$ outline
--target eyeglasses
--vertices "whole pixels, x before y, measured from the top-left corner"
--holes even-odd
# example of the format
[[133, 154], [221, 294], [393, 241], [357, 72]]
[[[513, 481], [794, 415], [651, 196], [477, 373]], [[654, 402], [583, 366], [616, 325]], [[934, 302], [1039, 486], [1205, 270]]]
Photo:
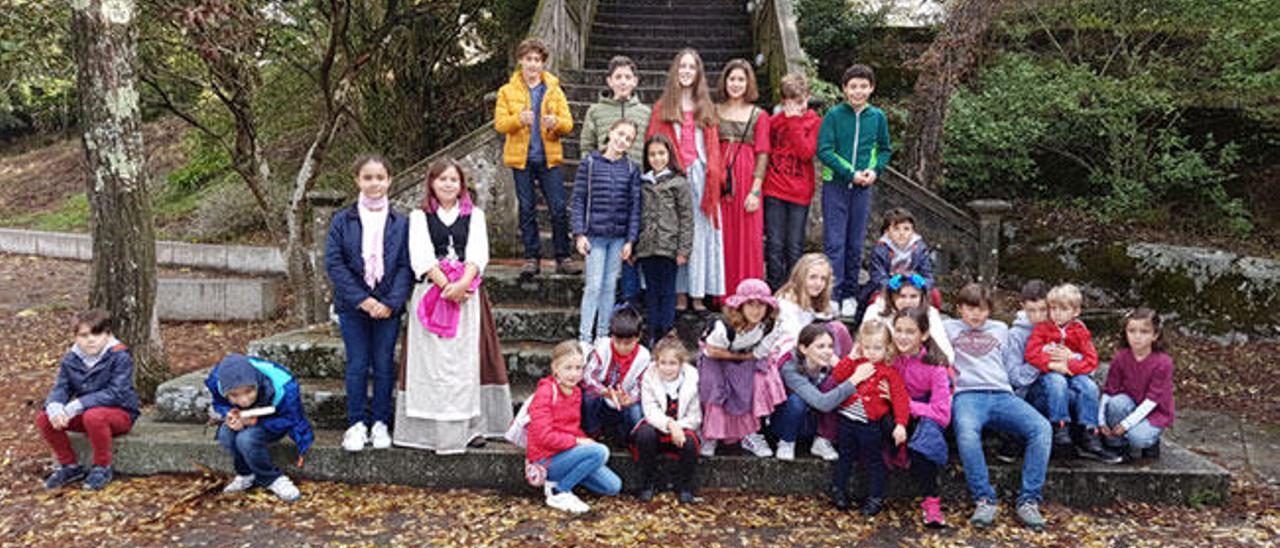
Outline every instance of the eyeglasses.
[[896, 274], [889, 279], [887, 285], [892, 291], [897, 291], [901, 289], [904, 282], [908, 282], [913, 286], [923, 291], [928, 288], [928, 281], [919, 274], [912, 273], [911, 275]]

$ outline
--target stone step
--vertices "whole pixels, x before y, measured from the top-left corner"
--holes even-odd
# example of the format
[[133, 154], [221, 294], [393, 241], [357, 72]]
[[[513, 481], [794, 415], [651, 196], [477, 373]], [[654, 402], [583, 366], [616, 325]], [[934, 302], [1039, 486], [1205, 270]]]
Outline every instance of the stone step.
[[673, 54], [677, 50], [689, 47], [699, 50], [701, 55], [711, 55], [712, 51], [729, 47], [740, 47], [747, 50], [753, 45], [749, 29], [734, 33], [705, 34], [697, 30], [673, 27], [671, 35], [657, 38], [647, 32], [642, 33], [630, 32], [595, 34], [591, 39], [588, 54], [598, 53], [604, 50], [620, 49], [624, 51], [616, 54], [632, 56], [625, 51], [637, 48], [651, 48], [658, 44]]
[[643, 33], [637, 32], [637, 27], [615, 23], [603, 22], [598, 19], [593, 23], [590, 44], [596, 44], [602, 39], [612, 38], [625, 39], [640, 35], [649, 38], [651, 42], [669, 43], [691, 35], [702, 37], [719, 37], [730, 40], [743, 40], [751, 42], [751, 26], [699, 26], [683, 24], [673, 21], [667, 21], [643, 26]]
[[[605, 80], [607, 76], [607, 68], [599, 69], [577, 69], [566, 71], [563, 76], [562, 85], [597, 85], [601, 89], [606, 89]], [[657, 70], [639, 70], [637, 75], [639, 79], [638, 86], [642, 89], [656, 89], [661, 90], [666, 82], [667, 72], [665, 68]], [[644, 97], [646, 103], [651, 105], [652, 101], [647, 101], [648, 97]], [[654, 97], [655, 102], [658, 97]], [[591, 101], [596, 100], [592, 97]]]
[[[562, 83], [562, 88], [569, 101], [595, 103], [601, 96], [601, 92], [608, 90], [607, 85], [602, 81], [587, 83]], [[637, 87], [633, 93], [643, 104], [650, 106], [661, 96], [664, 84], [659, 83], [655, 85]], [[576, 136], [580, 131], [575, 131]]]
[[[677, 49], [670, 49], [662, 53], [656, 54], [652, 57], [638, 58], [632, 56], [639, 69], [645, 71], [665, 71], [669, 69]], [[751, 58], [754, 54], [748, 51], [743, 51], [728, 57], [718, 58], [711, 58], [703, 57], [705, 71], [708, 76], [708, 82], [713, 84], [724, 63], [733, 57], [742, 57]], [[600, 70], [607, 69], [610, 56], [604, 55], [600, 56], [588, 56], [584, 61], [583, 69]]]
[[687, 24], [704, 21], [716, 23], [726, 20], [743, 19], [750, 26], [750, 19], [744, 2], [736, 5], [719, 3], [707, 4], [684, 2], [674, 5], [669, 5], [658, 3], [626, 3], [601, 4], [597, 9], [597, 19], [602, 17], [617, 18], [652, 18], [665, 20], [670, 22]]
[[[605, 46], [593, 44], [589, 48], [586, 61], [588, 65], [594, 62], [602, 62], [606, 65], [611, 58], [617, 55], [625, 55], [632, 58], [639, 66], [646, 61], [658, 61], [670, 64], [680, 48], [673, 45], [662, 44], [658, 45], [651, 41], [643, 45], [623, 45]], [[751, 59], [754, 55], [750, 42], [735, 42], [722, 41], [714, 47], [699, 48], [699, 54], [706, 64], [721, 64], [735, 58]], [[708, 79], [712, 78], [708, 72]]]
[[[293, 478], [356, 484], [377, 483], [433, 488], [497, 489], [504, 492], [540, 496], [540, 492], [529, 487], [523, 478], [524, 450], [497, 440], [464, 455], [440, 456], [428, 451], [400, 448], [347, 453], [340, 448], [342, 430], [320, 430], [303, 468], [296, 467], [296, 450], [287, 439], [270, 447], [273, 458]], [[1162, 443], [1162, 459], [1149, 465], [1106, 465], [1084, 461], [1053, 462], [1049, 468], [1043, 494], [1050, 501], [1081, 507], [1107, 505], [1120, 500], [1169, 505], [1187, 505], [1214, 495], [1225, 501], [1229, 495], [1230, 475], [1226, 470], [1167, 440]], [[120, 475], [193, 474], [207, 467], [228, 475], [232, 474], [230, 456], [215, 443], [213, 429], [199, 425], [156, 422], [151, 415], [142, 416], [128, 435], [114, 439], [114, 467]], [[697, 470], [701, 489], [732, 489], [770, 494], [806, 494], [824, 498], [834, 464], [811, 458], [803, 447], [797, 450], [798, 459], [790, 462], [730, 454], [702, 460]], [[999, 493], [1009, 497], [1017, 491], [1020, 472], [1018, 466], [1004, 465], [989, 457], [991, 481]], [[966, 505], [969, 499], [959, 465], [948, 466], [942, 480], [943, 496], [950, 503]], [[623, 477], [624, 489], [631, 491], [638, 485], [638, 468], [626, 451], [614, 449], [609, 466]], [[893, 499], [914, 495], [907, 473], [890, 472], [887, 493]], [[82, 434], [72, 434], [73, 444], [83, 462], [89, 459], [88, 441]], [[854, 494], [865, 493], [860, 474], [855, 474]], [[300, 484], [304, 497], [308, 495], [308, 484]], [[953, 511], [953, 524], [964, 518]]]
[[721, 6], [729, 8], [745, 8], [745, 2], [742, 0], [699, 0], [696, 4], [683, 0], [607, 0], [599, 3], [599, 7], [622, 6], [662, 6], [672, 8], [678, 8], [682, 9], [686, 6], [692, 5], [703, 6]]

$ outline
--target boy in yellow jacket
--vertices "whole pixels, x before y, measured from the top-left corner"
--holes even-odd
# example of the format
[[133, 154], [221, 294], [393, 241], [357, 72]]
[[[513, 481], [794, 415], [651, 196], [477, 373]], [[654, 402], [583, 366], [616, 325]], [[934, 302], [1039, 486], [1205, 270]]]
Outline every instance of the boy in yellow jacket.
[[562, 137], [571, 133], [573, 122], [567, 101], [556, 76], [542, 69], [551, 53], [545, 43], [533, 37], [520, 43], [515, 52], [520, 67], [499, 90], [495, 113], [495, 129], [506, 136], [503, 154], [504, 163], [512, 168], [519, 207], [519, 221], [525, 261], [521, 274], [525, 279], [539, 274], [541, 256], [539, 232], [537, 226], [535, 185], [541, 188], [550, 210], [557, 274], [576, 274], [581, 272], [571, 261], [571, 254], [563, 177], [560, 165], [563, 161]]

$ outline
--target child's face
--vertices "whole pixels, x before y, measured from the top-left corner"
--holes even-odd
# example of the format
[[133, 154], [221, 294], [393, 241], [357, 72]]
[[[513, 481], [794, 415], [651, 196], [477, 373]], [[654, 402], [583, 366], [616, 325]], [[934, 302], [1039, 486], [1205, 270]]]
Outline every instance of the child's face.
[[95, 356], [102, 352], [111, 337], [111, 333], [105, 329], [102, 333], [93, 334], [89, 325], [81, 325], [77, 327], [75, 338], [75, 343], [77, 347], [87, 355]]
[[630, 67], [623, 66], [616, 69], [607, 77], [606, 81], [608, 86], [612, 92], [614, 98], [620, 100], [629, 98], [637, 84], [637, 79], [635, 74]]
[[1158, 337], [1154, 327], [1149, 319], [1131, 319], [1125, 325], [1124, 329], [1126, 338], [1130, 348], [1135, 354], [1149, 354]]
[[371, 161], [366, 163], [360, 168], [355, 181], [359, 189], [361, 194], [370, 199], [379, 199], [385, 197], [389, 186], [389, 175], [384, 165], [380, 163]]
[[656, 173], [660, 172], [668, 166], [670, 159], [670, 152], [665, 145], [655, 143], [647, 149], [647, 158], [651, 168]]
[[458, 200], [461, 190], [461, 178], [456, 168], [449, 167], [433, 180], [431, 184], [432, 191], [437, 201], [446, 206], [450, 206]]
[[1028, 301], [1022, 301], [1022, 309], [1026, 316], [1029, 322], [1033, 324], [1040, 323], [1048, 319], [1048, 302], [1044, 299]]
[[545, 61], [540, 52], [535, 50], [527, 52], [521, 57], [518, 60], [523, 76], [528, 80], [532, 80], [540, 77], [543, 67]]
[[976, 329], [981, 328], [986, 322], [990, 313], [990, 309], [986, 304], [978, 305], [971, 305], [962, 303], [959, 306], [963, 322], [971, 328]]
[[[817, 298], [828, 286], [830, 278], [830, 268], [823, 264], [819, 264], [812, 268], [806, 273], [804, 281], [805, 291], [810, 298]], [[825, 306], [825, 303], [818, 303], [818, 306]]]
[[690, 54], [686, 54], [680, 58], [677, 68], [677, 81], [681, 88], [690, 88], [694, 85], [698, 72], [697, 60]]
[[919, 306], [922, 301], [922, 291], [909, 283], [905, 283], [892, 297], [895, 310], [902, 310]]
[[748, 87], [748, 82], [746, 72], [740, 69], [734, 69], [726, 76], [725, 89], [729, 99], [740, 99], [744, 97]]
[[843, 89], [846, 99], [852, 107], [859, 108], [867, 104], [869, 97], [874, 92], [874, 86], [869, 80], [862, 78], [851, 78], [845, 85]]
[[611, 337], [612, 344], [617, 351], [618, 352], [624, 355], [629, 355], [635, 349], [639, 342], [639, 337], [621, 338], [623, 337]]
[[914, 228], [913, 223], [906, 221], [894, 224], [888, 228], [887, 233], [890, 240], [897, 246], [901, 248], [908, 245], [914, 233]]
[[809, 346], [796, 345], [806, 360], [807, 365], [811, 367], [828, 365], [832, 363], [833, 351], [833, 338], [827, 334], [816, 336]]
[[1079, 308], [1063, 303], [1049, 303], [1049, 315], [1053, 322], [1060, 326], [1065, 325], [1075, 319], [1079, 314]]
[[753, 325], [759, 323], [764, 320], [768, 309], [767, 305], [758, 301], [752, 300], [743, 304], [741, 308], [743, 314], [747, 321]]
[[250, 385], [232, 388], [226, 392], [225, 397], [234, 405], [241, 408], [246, 408], [252, 406], [256, 400], [257, 396], [257, 387]]
[[800, 116], [805, 112], [808, 106], [809, 96], [805, 96], [796, 98], [783, 98], [781, 102], [783, 109], [784, 115], [790, 117]]
[[888, 352], [888, 343], [883, 335], [873, 335], [875, 336], [863, 337], [860, 341], [863, 357], [872, 362], [882, 362], [886, 359]]
[[565, 356], [553, 364], [553, 376], [561, 387], [568, 388], [576, 385], [582, 380], [584, 368], [584, 364], [583, 357], [576, 353]]
[[658, 355], [657, 360], [657, 368], [660, 378], [665, 381], [673, 381], [679, 377], [680, 371], [683, 365], [679, 359], [678, 351], [665, 351]]
[[918, 353], [921, 346], [928, 337], [928, 333], [922, 331], [916, 321], [909, 317], [902, 317], [895, 320], [893, 328], [893, 339], [894, 345], [900, 355], [914, 355]]
[[636, 128], [629, 124], [620, 124], [612, 129], [609, 133], [607, 146], [608, 150], [618, 155], [625, 154], [632, 144], [636, 136]]

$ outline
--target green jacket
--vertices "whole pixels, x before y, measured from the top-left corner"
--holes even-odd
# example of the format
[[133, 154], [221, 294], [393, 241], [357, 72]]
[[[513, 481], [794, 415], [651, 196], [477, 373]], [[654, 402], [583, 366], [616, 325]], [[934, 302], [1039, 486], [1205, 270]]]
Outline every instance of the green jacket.
[[689, 256], [693, 245], [693, 204], [691, 191], [686, 178], [665, 170], [655, 178], [650, 172], [642, 176], [641, 191], [641, 230], [633, 252], [636, 258], [659, 256], [675, 259], [677, 255]]
[[612, 97], [612, 91], [607, 89], [601, 92], [600, 99], [589, 107], [583, 120], [579, 143], [582, 158], [586, 158], [592, 150], [603, 150], [607, 141], [609, 128], [619, 119], [624, 117], [634, 122], [637, 127], [637, 135], [628, 152], [628, 157], [640, 166], [644, 166], [643, 157], [644, 140], [650, 115], [650, 108], [640, 102], [634, 92], [626, 102], [619, 102]]
[[888, 164], [892, 151], [886, 116], [879, 108], [868, 105], [858, 113], [846, 102], [842, 102], [828, 111], [822, 121], [818, 136], [817, 156], [823, 165], [822, 178], [824, 183], [836, 182], [850, 184], [855, 172], [871, 168], [879, 176]]

